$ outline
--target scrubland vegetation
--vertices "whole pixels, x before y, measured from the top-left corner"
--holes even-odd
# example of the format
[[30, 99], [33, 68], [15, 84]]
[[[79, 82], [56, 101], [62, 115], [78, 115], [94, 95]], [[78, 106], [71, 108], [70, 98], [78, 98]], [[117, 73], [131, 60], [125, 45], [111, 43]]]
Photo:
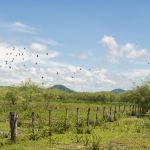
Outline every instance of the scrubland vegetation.
[[[150, 118], [148, 108], [150, 105], [150, 82], [146, 81], [141, 85], [132, 90], [121, 93], [103, 92], [90, 93], [84, 92], [66, 92], [59, 90], [44, 88], [38, 86], [30, 82], [26, 82], [16, 87], [1, 87], [0, 90], [0, 149], [9, 150], [37, 150], [62, 149], [66, 149], [70, 150], [77, 149], [81, 150], [88, 149], [96, 150], [100, 149], [109, 150], [119, 149], [124, 150], [146, 150], [150, 149]], [[9, 113], [14, 111], [18, 113], [17, 126], [17, 141], [14, 145], [10, 140]], [[141, 106], [142, 110], [140, 114], [137, 112], [133, 115], [130, 109], [130, 105]], [[52, 128], [49, 127], [49, 110], [52, 110]], [[33, 111], [35, 114], [35, 120], [34, 131], [33, 128], [31, 117]], [[90, 108], [89, 124], [87, 127], [87, 109]], [[79, 108], [79, 126], [76, 125], [77, 115], [77, 108]], [[103, 107], [106, 107], [106, 120], [103, 119]], [[68, 111], [67, 129], [66, 126], [66, 107]], [[115, 106], [117, 111], [116, 120], [114, 118]], [[110, 114], [110, 106], [112, 110], [112, 114]]]

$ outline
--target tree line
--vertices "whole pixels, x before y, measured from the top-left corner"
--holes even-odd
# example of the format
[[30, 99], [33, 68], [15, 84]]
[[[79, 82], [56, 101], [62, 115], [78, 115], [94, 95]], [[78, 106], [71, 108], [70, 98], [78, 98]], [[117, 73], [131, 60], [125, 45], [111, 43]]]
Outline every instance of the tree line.
[[31, 82], [27, 81], [26, 82], [14, 87], [0, 87], [0, 96], [1, 102], [5, 102], [7, 104], [15, 105], [18, 103], [22, 103], [27, 104], [33, 101], [37, 102], [42, 101], [48, 104], [52, 101], [59, 101], [64, 102], [68, 101], [73, 102], [82, 102], [80, 101], [87, 102], [91, 102], [110, 103], [130, 103], [137, 104], [142, 106], [146, 106], [150, 105], [150, 81], [146, 81], [142, 83], [143, 84], [137, 86], [131, 90], [120, 93], [106, 92], [71, 92], [71, 93], [60, 90], [46, 88], [40, 87], [30, 81]]

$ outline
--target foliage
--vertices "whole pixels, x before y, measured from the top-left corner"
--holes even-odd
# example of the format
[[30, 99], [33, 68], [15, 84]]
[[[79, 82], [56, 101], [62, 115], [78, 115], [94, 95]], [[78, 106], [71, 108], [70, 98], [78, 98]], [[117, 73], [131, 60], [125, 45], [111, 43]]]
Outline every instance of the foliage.
[[5, 100], [6, 100], [13, 105], [15, 105], [17, 101], [18, 97], [17, 96], [17, 91], [13, 90], [9, 91], [8, 91], [5, 96]]
[[[16, 87], [0, 87], [0, 92], [0, 149], [4, 149], [8, 150], [13, 149], [38, 149], [36, 150], [45, 149], [71, 149], [73, 148], [80, 149], [76, 147], [78, 146], [82, 149], [99, 149], [103, 148], [116, 149], [120, 149], [126, 147], [133, 150], [140, 149], [150, 149], [150, 142], [149, 144], [150, 137], [148, 133], [150, 129], [150, 119], [147, 117], [141, 118], [137, 118], [134, 116], [130, 117], [123, 114], [115, 121], [109, 120], [109, 109], [111, 104], [114, 113], [114, 107], [117, 107], [118, 112], [118, 105], [126, 105], [126, 114], [129, 110], [129, 105], [134, 104], [138, 104], [142, 106], [149, 105], [150, 93], [150, 85], [148, 81], [130, 91], [127, 91], [123, 93], [99, 92], [92, 93], [88, 92], [78, 92], [70, 93], [59, 90], [51, 89], [40, 87], [33, 83], [28, 81]], [[17, 145], [10, 145], [9, 120], [8, 113], [13, 110], [18, 113], [18, 130]], [[36, 115], [35, 120], [35, 128], [33, 133], [31, 125], [31, 112], [34, 111]], [[90, 116], [90, 123], [89, 127], [86, 126], [87, 112], [87, 108], [91, 107]], [[52, 109], [52, 126], [50, 130], [49, 125], [48, 119], [49, 115], [48, 110]], [[68, 108], [68, 119], [67, 132], [65, 129], [65, 108]], [[78, 128], [76, 128], [76, 108], [79, 108], [79, 120], [80, 124]], [[103, 106], [105, 106], [107, 115], [105, 122], [103, 122], [102, 114]], [[95, 125], [96, 115], [96, 110], [97, 106], [99, 107], [98, 116], [98, 120], [100, 124], [93, 126], [93, 121]], [[123, 110], [123, 107], [120, 108]]]

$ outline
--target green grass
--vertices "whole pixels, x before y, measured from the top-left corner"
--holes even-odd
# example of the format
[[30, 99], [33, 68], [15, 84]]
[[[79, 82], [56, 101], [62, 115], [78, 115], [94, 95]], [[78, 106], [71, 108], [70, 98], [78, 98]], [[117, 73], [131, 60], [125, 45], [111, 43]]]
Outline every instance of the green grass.
[[[0, 149], [5, 150], [47, 150], [54, 149], [73, 150], [78, 149], [82, 150], [89, 149], [97, 149], [112, 150], [116, 149], [133, 150], [150, 150], [150, 118], [147, 117], [143, 118], [132, 117], [121, 114], [117, 121], [109, 122], [109, 119], [106, 123], [102, 121], [102, 109], [103, 105], [96, 103], [71, 103], [51, 102], [48, 107], [42, 102], [31, 102], [25, 111], [24, 108], [21, 104], [11, 107], [8, 104], [6, 108], [1, 108], [0, 115]], [[16, 111], [18, 114], [18, 124], [17, 143], [12, 145], [10, 141], [9, 124], [9, 111]], [[87, 108], [91, 107], [90, 118], [90, 123], [95, 122], [96, 113], [96, 109], [97, 105], [99, 108], [98, 118], [99, 120], [99, 126], [90, 125], [89, 127], [86, 126]], [[35, 140], [33, 140], [32, 130], [31, 123], [31, 112], [34, 111], [36, 115]], [[48, 122], [48, 110], [52, 108], [53, 122], [53, 126], [51, 130], [52, 134], [51, 136], [48, 135], [49, 131]], [[81, 125], [77, 131], [76, 127], [76, 108], [79, 107]], [[68, 108], [68, 124], [69, 128], [65, 133], [64, 127], [65, 115], [65, 108]], [[106, 104], [107, 112], [109, 115], [109, 108], [110, 104]], [[114, 104], [112, 107], [114, 108]], [[129, 112], [129, 108], [127, 111]]]

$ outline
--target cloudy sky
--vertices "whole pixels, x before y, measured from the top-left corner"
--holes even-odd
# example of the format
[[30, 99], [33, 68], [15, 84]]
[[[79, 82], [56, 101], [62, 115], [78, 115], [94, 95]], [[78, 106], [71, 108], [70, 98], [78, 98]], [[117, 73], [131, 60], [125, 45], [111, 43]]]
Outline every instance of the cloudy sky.
[[0, 85], [15, 85], [27, 80], [30, 79], [40, 85], [47, 86], [51, 86], [55, 84], [63, 84], [77, 91], [94, 91], [111, 90], [115, 88], [131, 89], [136, 84], [150, 77], [150, 54], [150, 36], [149, 32], [150, 22], [150, 2], [145, 0], [145, 1], [130, 0], [122, 1], [116, 0], [112, 1], [108, 0], [77, 0], [73, 1], [67, 0], [60, 1], [56, 0], [28, 0], [24, 1], [12, 0], [1, 0], [0, 3]]

